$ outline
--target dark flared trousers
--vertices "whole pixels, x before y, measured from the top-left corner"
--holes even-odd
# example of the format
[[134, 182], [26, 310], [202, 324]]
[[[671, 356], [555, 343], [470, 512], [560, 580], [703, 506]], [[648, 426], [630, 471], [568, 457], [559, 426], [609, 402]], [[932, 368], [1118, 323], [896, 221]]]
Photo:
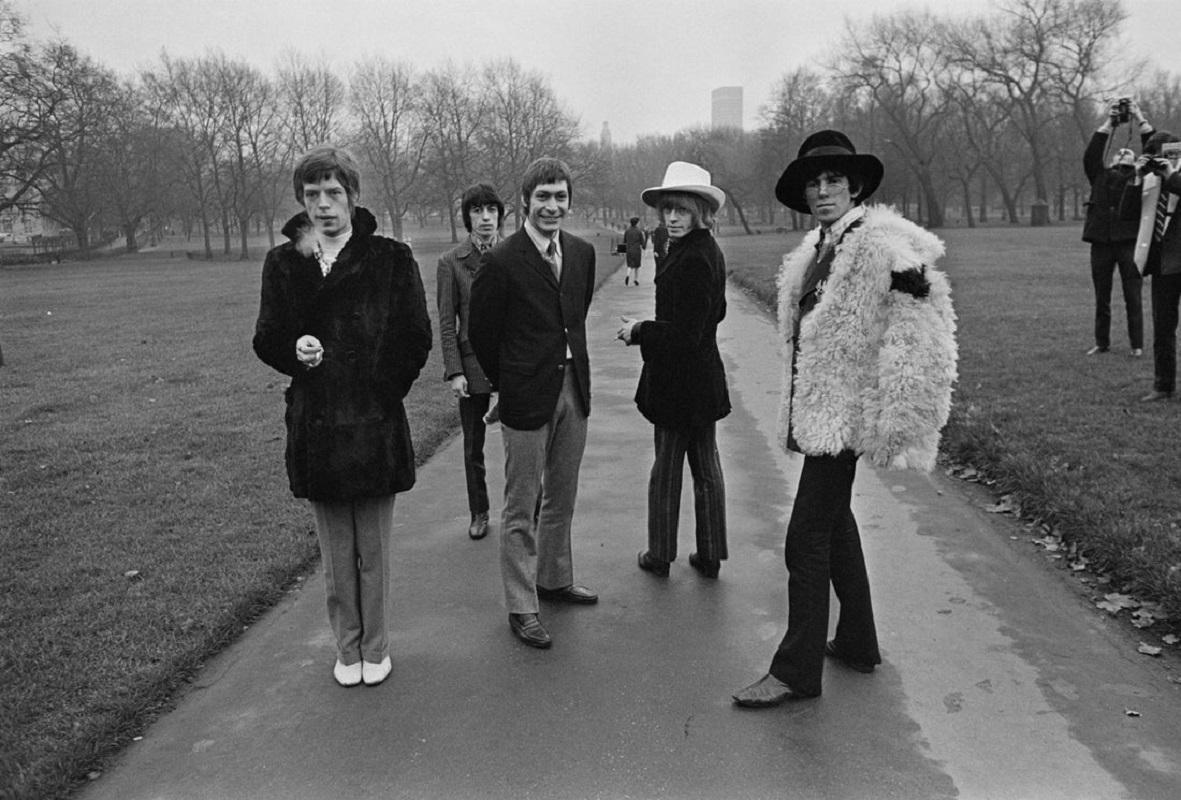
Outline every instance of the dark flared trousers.
[[772, 660], [771, 674], [805, 696], [820, 695], [829, 616], [830, 582], [840, 604], [835, 640], [844, 657], [873, 665], [881, 662], [873, 616], [869, 584], [857, 524], [850, 507], [857, 455], [849, 450], [834, 456], [806, 456], [786, 535], [785, 560], [788, 571], [788, 629]]
[[676, 559], [678, 528], [684, 466], [687, 457], [693, 482], [697, 554], [705, 561], [716, 562], [727, 558], [725, 495], [724, 480], [716, 440], [716, 423], [705, 426], [678, 429], [656, 426], [654, 430], [655, 459], [650, 476], [648, 492], [648, 551], [656, 559], [670, 562]]
[[1152, 278], [1151, 290], [1154, 340], [1153, 344], [1154, 360], [1154, 390], [1171, 393], [1175, 391], [1176, 376], [1176, 336], [1181, 298], [1181, 274], [1154, 274]]

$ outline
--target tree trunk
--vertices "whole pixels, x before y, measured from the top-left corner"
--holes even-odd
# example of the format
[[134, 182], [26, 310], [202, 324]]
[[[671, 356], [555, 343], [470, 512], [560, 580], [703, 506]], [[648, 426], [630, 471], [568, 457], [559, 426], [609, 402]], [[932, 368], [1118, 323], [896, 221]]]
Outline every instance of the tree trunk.
[[136, 233], [138, 225], [132, 223], [128, 223], [123, 225], [123, 230], [126, 242], [125, 251], [129, 253], [137, 252], [139, 248], [136, 237]]

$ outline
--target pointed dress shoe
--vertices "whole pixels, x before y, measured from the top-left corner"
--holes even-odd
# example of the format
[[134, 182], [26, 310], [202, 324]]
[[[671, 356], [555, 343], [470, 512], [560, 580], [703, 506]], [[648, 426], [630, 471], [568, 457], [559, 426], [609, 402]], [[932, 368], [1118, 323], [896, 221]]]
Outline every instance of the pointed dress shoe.
[[874, 672], [875, 668], [875, 664], [846, 657], [840, 650], [834, 640], [829, 640], [825, 646], [825, 655], [838, 661], [847, 667], [860, 673], [867, 674]]
[[660, 560], [655, 558], [647, 551], [641, 551], [638, 555], [638, 565], [640, 569], [653, 574], [659, 577], [668, 577], [669, 573], [670, 562]]
[[370, 686], [375, 686], [383, 682], [389, 675], [392, 669], [391, 657], [385, 656], [382, 661], [377, 663], [365, 661], [362, 662], [362, 679], [365, 685]]
[[566, 587], [555, 589], [548, 589], [537, 585], [537, 593], [539, 598], [547, 601], [589, 605], [598, 603], [598, 595], [586, 587], [572, 584]]
[[1173, 395], [1173, 393], [1159, 390], [1154, 390], [1140, 398], [1140, 402], [1156, 402], [1170, 399]]
[[526, 645], [540, 649], [549, 649], [552, 644], [552, 639], [535, 613], [517, 614], [509, 613], [509, 620], [510, 627], [514, 635]]
[[768, 673], [758, 681], [732, 695], [734, 703], [740, 707], [751, 708], [765, 708], [779, 705], [790, 700], [806, 699], [814, 695], [805, 695], [798, 692]]
[[489, 516], [488, 512], [481, 512], [474, 515], [469, 526], [468, 533], [469, 537], [474, 540], [478, 540], [483, 538], [488, 534], [489, 520]]
[[333, 674], [336, 681], [339, 685], [346, 687], [351, 687], [359, 685], [362, 681], [363, 677], [363, 672], [362, 663], [358, 662], [350, 665], [346, 665], [338, 659], [334, 666]]
[[705, 577], [715, 579], [718, 577], [720, 566], [720, 561], [710, 561], [702, 558], [696, 553], [690, 553], [688, 560], [690, 566]]

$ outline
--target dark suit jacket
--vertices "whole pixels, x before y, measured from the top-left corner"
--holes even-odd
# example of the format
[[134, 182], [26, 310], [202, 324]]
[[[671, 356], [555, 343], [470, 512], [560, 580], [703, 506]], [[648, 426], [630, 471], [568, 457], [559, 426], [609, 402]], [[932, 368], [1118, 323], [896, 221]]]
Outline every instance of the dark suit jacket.
[[568, 343], [584, 413], [590, 412], [590, 376], [585, 323], [595, 284], [595, 252], [589, 243], [566, 232], [559, 233], [563, 262], [560, 286], [525, 230], [521, 229], [484, 255], [472, 289], [468, 338], [479, 362], [498, 395], [501, 422], [517, 430], [535, 430], [550, 421], [562, 388]]

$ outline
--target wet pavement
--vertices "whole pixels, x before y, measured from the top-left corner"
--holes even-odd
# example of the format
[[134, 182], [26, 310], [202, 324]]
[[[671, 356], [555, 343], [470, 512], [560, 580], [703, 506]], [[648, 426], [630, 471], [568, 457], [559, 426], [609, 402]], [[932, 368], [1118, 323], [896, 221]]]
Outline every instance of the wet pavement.
[[[702, 578], [684, 561], [692, 546], [691, 481], [686, 477], [678, 561], [665, 581], [637, 570], [636, 553], [645, 546], [646, 490], [653, 434], [632, 403], [640, 352], [613, 339], [620, 315], [647, 317], [653, 308], [650, 252], [638, 286], [624, 287], [622, 269], [601, 288], [589, 320], [594, 397], [573, 536], [576, 579], [601, 593], [597, 607], [543, 606], [542, 616], [555, 641], [549, 652], [525, 648], [509, 632], [499, 576], [496, 527], [482, 542], [468, 540], [461, 443], [455, 439], [420, 470], [417, 487], [397, 498], [391, 621], [393, 674], [381, 687], [342, 689], [332, 681], [333, 649], [317, 574], [200, 673], [191, 691], [103, 776], [79, 793], [85, 800], [283, 798], [829, 798], [833, 800], [1167, 798], [1181, 796], [1181, 692], [1165, 662], [1136, 654], [1134, 636], [1089, 604], [1009, 523], [981, 510], [989, 498], [944, 477], [859, 469], [854, 498], [873, 586], [884, 665], [868, 677], [829, 663], [821, 698], [757, 712], [735, 708], [729, 695], [764, 674], [787, 617], [783, 536], [799, 465], [774, 443], [780, 371], [773, 321], [734, 289], [720, 335], [735, 409], [718, 427], [726, 481], [731, 555], [716, 582]], [[497, 499], [503, 486], [503, 442], [495, 426], [488, 436], [490, 492]]]

